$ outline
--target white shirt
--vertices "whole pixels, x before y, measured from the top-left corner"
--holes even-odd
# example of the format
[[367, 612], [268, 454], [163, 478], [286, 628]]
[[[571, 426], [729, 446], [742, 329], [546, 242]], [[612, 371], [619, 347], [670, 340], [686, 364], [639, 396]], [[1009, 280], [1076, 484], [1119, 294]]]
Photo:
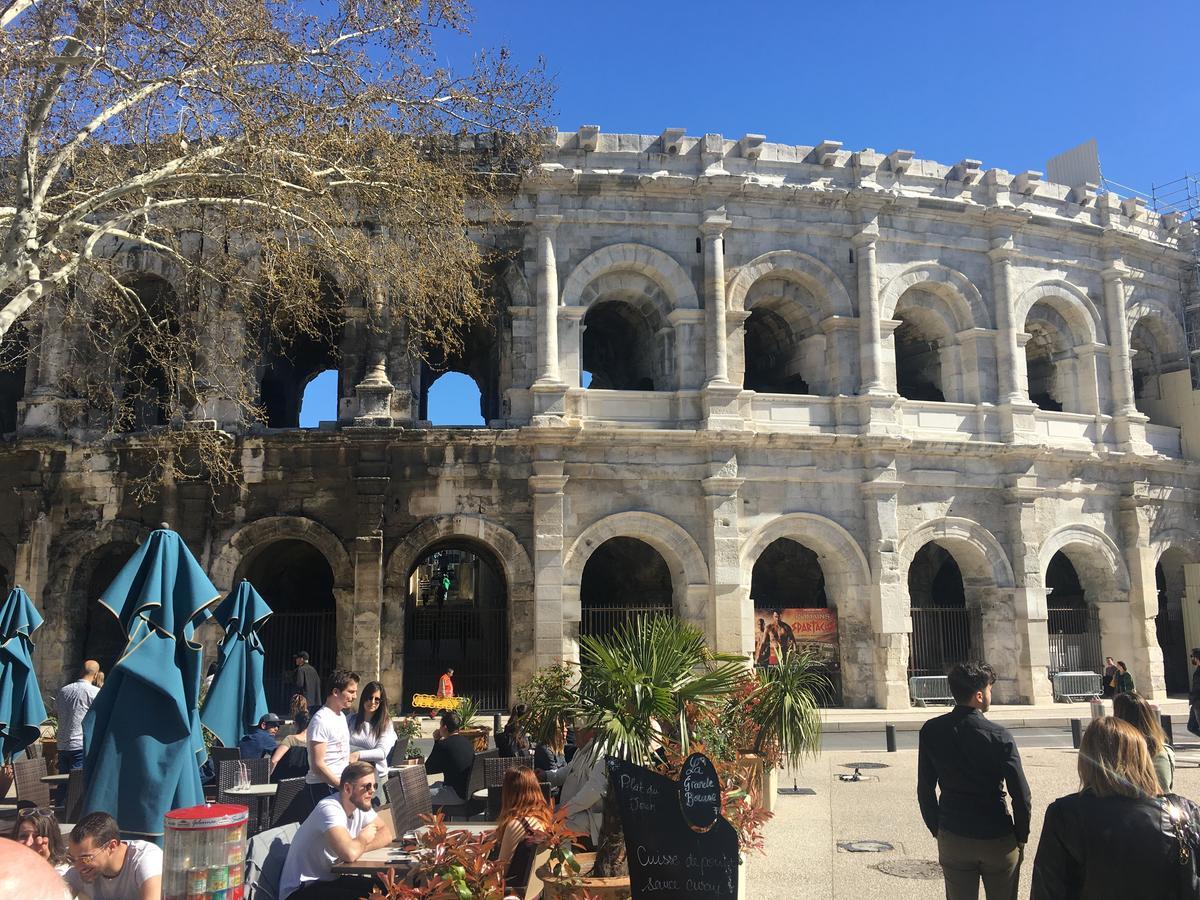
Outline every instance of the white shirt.
[[348, 723], [351, 750], [358, 752], [358, 760], [374, 763], [379, 786], [383, 784], [388, 774], [388, 759], [397, 741], [397, 736], [390, 718], [386, 719], [386, 726], [382, 735], [377, 739], [369, 722], [359, 727], [356, 716], [350, 716]]
[[75, 868], [68, 869], [64, 879], [71, 890], [79, 897], [91, 900], [139, 900], [143, 883], [150, 878], [162, 875], [163, 863], [163, 851], [155, 844], [137, 840], [126, 842], [127, 848], [125, 862], [119, 874], [111, 879], [98, 874], [92, 883], [85, 882]]
[[590, 835], [594, 844], [598, 844], [603, 814], [603, 802], [608, 784], [604, 756], [598, 756], [594, 762], [588, 759], [587, 747], [580, 747], [568, 765], [560, 793], [560, 808], [567, 811], [567, 827]]
[[323, 705], [312, 717], [306, 731], [306, 738], [308, 750], [309, 772], [304, 776], [307, 784], [323, 784], [327, 783], [317, 771], [314, 763], [313, 748], [315, 743], [325, 743], [324, 763], [337, 779], [349, 762], [350, 749], [348, 723], [345, 715], [335, 712]]
[[363, 811], [356, 809], [348, 817], [341, 804], [339, 794], [321, 800], [297, 831], [291, 842], [280, 879], [280, 900], [284, 900], [308, 882], [320, 880], [333, 880], [332, 867], [337, 858], [331, 850], [326, 833], [336, 826], [345, 827], [351, 838], [356, 838], [364, 827], [378, 817], [374, 810]]
[[80, 679], [63, 687], [56, 698], [55, 709], [59, 724], [58, 731], [58, 746], [60, 751], [71, 751], [83, 749], [83, 738], [82, 721], [99, 691], [95, 684]]

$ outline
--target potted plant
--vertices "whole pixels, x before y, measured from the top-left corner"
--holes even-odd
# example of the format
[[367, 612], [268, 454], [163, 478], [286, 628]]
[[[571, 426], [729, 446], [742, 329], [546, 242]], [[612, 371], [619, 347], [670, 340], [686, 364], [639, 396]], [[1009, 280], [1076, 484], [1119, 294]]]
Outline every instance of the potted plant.
[[491, 728], [483, 725], [476, 725], [473, 721], [478, 714], [478, 704], [471, 698], [467, 696], [458, 697], [458, 711], [463, 723], [458, 733], [472, 740], [476, 752], [485, 752], [488, 748], [488, 742]]
[[419, 760], [421, 752], [413, 745], [415, 741], [421, 738], [422, 732], [420, 724], [415, 717], [403, 717], [397, 719], [393, 722], [397, 740], [398, 751], [395, 751], [395, 758], [403, 758], [407, 760], [413, 758], [414, 753]]

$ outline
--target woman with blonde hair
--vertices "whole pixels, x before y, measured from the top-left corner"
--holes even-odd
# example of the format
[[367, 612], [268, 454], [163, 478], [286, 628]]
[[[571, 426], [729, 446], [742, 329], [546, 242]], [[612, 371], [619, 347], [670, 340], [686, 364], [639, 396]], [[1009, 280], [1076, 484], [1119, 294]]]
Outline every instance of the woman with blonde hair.
[[1147, 745], [1162, 793], [1166, 793], [1172, 791], [1175, 766], [1175, 759], [1173, 749], [1167, 745], [1165, 733], [1153, 708], [1142, 696], [1135, 691], [1116, 694], [1113, 699], [1114, 716], [1133, 725], [1142, 735]]
[[505, 886], [509, 893], [523, 894], [527, 883], [532, 863], [543, 834], [553, 818], [553, 811], [543, 795], [536, 775], [531, 768], [518, 767], [506, 771], [502, 785], [500, 811], [497, 818], [496, 832], [499, 842], [496, 859], [505, 869]]
[[1131, 897], [1153, 897], [1157, 900], [1195, 900], [1200, 894], [1196, 855], [1200, 850], [1200, 806], [1173, 794], [1162, 795], [1145, 739], [1133, 725], [1111, 716], [1094, 720], [1084, 733], [1078, 756], [1079, 792], [1055, 800], [1047, 809], [1034, 865], [1031, 900], [1127, 900]]

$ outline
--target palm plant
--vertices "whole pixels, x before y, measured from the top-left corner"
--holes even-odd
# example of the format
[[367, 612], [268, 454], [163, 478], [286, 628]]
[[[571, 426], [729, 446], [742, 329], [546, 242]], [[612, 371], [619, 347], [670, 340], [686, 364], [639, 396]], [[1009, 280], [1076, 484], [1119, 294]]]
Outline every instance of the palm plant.
[[457, 711], [461, 719], [462, 727], [470, 727], [473, 720], [477, 717], [479, 708], [477, 703], [473, 698], [466, 696], [457, 697], [458, 703]]
[[754, 752], [760, 753], [774, 741], [780, 753], [792, 767], [798, 766], [805, 756], [817, 754], [820, 743], [821, 723], [819, 699], [831, 690], [831, 683], [820, 667], [817, 656], [805, 650], [794, 650], [785, 656], [780, 665], [756, 670], [757, 687], [744, 701], [748, 716], [759, 728], [753, 747]]
[[[609, 755], [647, 766], [663, 741], [676, 740], [685, 754], [690, 751], [691, 727], [686, 714], [689, 705], [698, 709], [722, 706], [744, 673], [744, 657], [710, 652], [700, 630], [672, 617], [638, 618], [601, 637], [587, 636], [581, 639], [581, 675], [570, 704], [584, 727], [595, 732], [586, 751], [595, 761]], [[602, 826], [593, 873], [597, 875], [627, 875], [624, 838], [615, 790], [610, 782], [604, 805]]]

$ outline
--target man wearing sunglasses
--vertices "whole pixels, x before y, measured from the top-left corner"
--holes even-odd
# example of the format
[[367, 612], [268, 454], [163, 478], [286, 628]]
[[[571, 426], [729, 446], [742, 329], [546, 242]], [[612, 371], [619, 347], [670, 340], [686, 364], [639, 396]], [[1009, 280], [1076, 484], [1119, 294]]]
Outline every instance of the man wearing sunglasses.
[[351, 763], [342, 770], [338, 793], [321, 800], [297, 831], [290, 845], [281, 876], [279, 896], [282, 900], [359, 900], [371, 888], [358, 878], [336, 878], [331, 871], [335, 860], [353, 862], [368, 851], [387, 845], [395, 837], [390, 817], [379, 817], [371, 805], [377, 785], [374, 764], [365, 761]]
[[76, 895], [94, 900], [160, 900], [163, 854], [159, 847], [151, 843], [137, 840], [121, 841], [117, 821], [105, 812], [95, 812], [85, 815], [69, 834], [69, 858], [72, 865], [63, 878]]

